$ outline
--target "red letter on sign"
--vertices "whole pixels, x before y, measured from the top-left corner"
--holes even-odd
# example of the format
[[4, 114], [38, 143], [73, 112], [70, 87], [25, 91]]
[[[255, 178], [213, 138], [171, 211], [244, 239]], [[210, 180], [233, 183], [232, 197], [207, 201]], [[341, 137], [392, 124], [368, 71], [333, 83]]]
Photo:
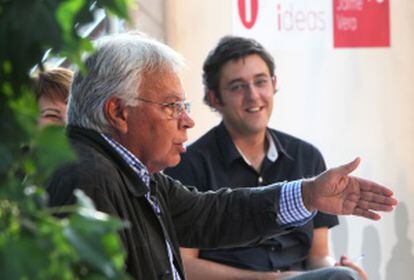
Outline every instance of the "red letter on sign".
[[[238, 0], [238, 9], [240, 18], [244, 26], [248, 29], [252, 28], [257, 18], [258, 10], [258, 0]], [[246, 1], [250, 1], [250, 13], [249, 18], [247, 18], [246, 3]]]

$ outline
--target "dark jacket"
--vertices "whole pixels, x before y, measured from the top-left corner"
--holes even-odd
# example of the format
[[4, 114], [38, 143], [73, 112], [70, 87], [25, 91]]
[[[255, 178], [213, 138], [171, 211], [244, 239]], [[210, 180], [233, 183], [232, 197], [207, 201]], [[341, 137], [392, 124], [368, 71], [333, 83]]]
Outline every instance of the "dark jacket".
[[74, 203], [73, 189], [82, 189], [94, 202], [97, 209], [130, 222], [132, 226], [120, 233], [127, 254], [126, 269], [135, 279], [172, 279], [165, 243], [166, 238], [172, 246], [175, 265], [184, 280], [183, 269], [178, 246], [204, 248], [215, 248], [258, 243], [268, 236], [288, 231], [277, 225], [276, 219], [280, 189], [279, 185], [253, 189], [224, 189], [214, 192], [200, 193], [195, 188], [187, 187], [165, 175], [158, 173], [151, 175], [151, 194], [157, 201], [161, 209], [161, 214], [157, 216], [143, 195], [148, 191], [144, 184], [121, 158], [97, 132], [75, 127], [68, 127], [68, 136], [78, 156], [78, 161], [57, 170], [48, 185], [51, 206], [65, 205]]

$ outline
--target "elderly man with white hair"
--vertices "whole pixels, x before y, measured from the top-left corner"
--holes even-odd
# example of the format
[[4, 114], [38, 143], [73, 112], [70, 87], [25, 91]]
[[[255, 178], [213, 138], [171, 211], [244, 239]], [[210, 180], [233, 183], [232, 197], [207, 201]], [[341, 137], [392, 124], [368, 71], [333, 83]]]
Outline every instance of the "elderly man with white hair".
[[163, 44], [139, 34], [128, 33], [106, 37], [98, 42], [96, 51], [86, 59], [86, 73], [78, 72], [74, 78], [69, 99], [67, 132], [70, 141], [78, 156], [76, 161], [57, 170], [49, 183], [50, 206], [73, 204], [75, 200], [72, 190], [79, 188], [91, 197], [98, 210], [131, 222], [131, 227], [119, 233], [127, 254], [126, 269], [136, 279], [185, 279], [178, 247], [216, 248], [257, 243], [269, 236], [286, 232], [309, 221], [317, 211], [335, 214], [352, 214], [376, 220], [381, 217], [374, 211], [391, 211], [397, 202], [391, 190], [376, 183], [348, 175], [359, 165], [359, 159], [339, 167], [331, 169], [315, 178], [279, 183], [264, 187], [248, 189], [221, 189], [215, 192], [202, 193], [164, 175], [159, 171], [180, 163], [180, 154], [186, 151], [187, 130], [195, 125], [189, 114], [189, 107], [179, 76], [182, 59], [176, 52]]

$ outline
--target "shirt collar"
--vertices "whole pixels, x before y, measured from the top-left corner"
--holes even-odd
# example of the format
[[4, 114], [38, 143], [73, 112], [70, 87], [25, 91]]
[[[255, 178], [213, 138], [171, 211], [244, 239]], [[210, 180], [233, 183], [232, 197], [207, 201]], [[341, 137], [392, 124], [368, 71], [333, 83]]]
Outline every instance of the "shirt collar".
[[266, 137], [268, 141], [269, 145], [266, 157], [272, 162], [275, 162], [277, 159], [279, 155], [278, 151], [277, 151], [275, 143], [269, 131], [266, 131]]
[[127, 149], [109, 136], [102, 133], [101, 134], [101, 135], [111, 146], [124, 160], [134, 171], [137, 176], [142, 180], [149, 190], [150, 184], [150, 175], [148, 170], [146, 166], [133, 154]]
[[277, 157], [281, 154], [285, 156], [291, 160], [294, 160], [294, 157], [290, 154], [287, 151], [287, 143], [285, 142], [282, 143], [278, 137], [277, 136], [276, 132], [270, 129], [268, 129], [267, 132], [268, 137], [270, 137], [273, 141], [274, 146], [277, 152]]
[[[266, 138], [269, 144], [268, 150], [266, 156], [269, 161], [274, 162], [276, 161], [278, 157], [278, 153], [273, 139], [270, 134], [269, 131], [266, 131]], [[235, 145], [236, 148], [240, 155], [243, 159], [248, 165], [252, 165], [249, 160], [245, 157], [241, 150]]]
[[[231, 164], [235, 160], [243, 157], [234, 144], [223, 122], [221, 122], [217, 128], [217, 139], [218, 145], [222, 155], [224, 161], [227, 166]], [[284, 155], [290, 159], [293, 160], [292, 156], [288, 154], [285, 147], [280, 142], [275, 133], [272, 133], [273, 130], [267, 129], [266, 136], [269, 142], [269, 149], [268, 147], [267, 157], [270, 161], [275, 162], [280, 155]]]

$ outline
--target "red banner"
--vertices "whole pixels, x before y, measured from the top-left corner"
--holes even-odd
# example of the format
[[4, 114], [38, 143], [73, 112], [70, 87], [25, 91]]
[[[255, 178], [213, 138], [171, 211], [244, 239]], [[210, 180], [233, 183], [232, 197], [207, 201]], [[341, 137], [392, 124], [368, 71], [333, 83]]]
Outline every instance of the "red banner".
[[390, 27], [389, 4], [389, 0], [334, 0], [333, 10], [334, 38], [334, 48], [349, 47], [390, 47]]

